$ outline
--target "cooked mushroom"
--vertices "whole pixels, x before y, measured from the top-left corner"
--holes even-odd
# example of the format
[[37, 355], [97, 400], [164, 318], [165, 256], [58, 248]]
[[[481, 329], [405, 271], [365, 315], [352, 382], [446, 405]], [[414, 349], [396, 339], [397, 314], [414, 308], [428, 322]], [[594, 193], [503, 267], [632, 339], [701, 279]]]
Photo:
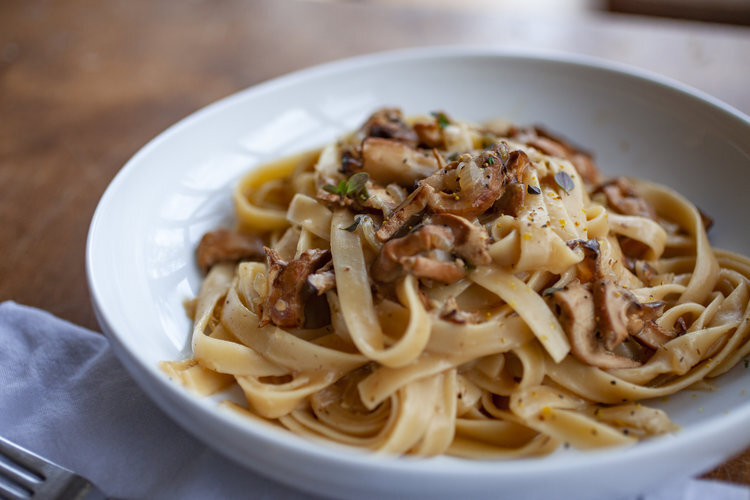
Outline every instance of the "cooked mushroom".
[[476, 265], [485, 265], [491, 262], [489, 251], [489, 236], [483, 227], [473, 224], [462, 217], [450, 214], [437, 214], [425, 219], [422, 226], [405, 236], [388, 241], [382, 248], [372, 267], [373, 277], [379, 282], [393, 282], [405, 273], [446, 283], [450, 283], [462, 278], [465, 273], [465, 263]]
[[414, 131], [408, 124], [404, 122], [401, 110], [396, 108], [382, 108], [371, 115], [361, 130], [366, 137], [377, 137], [397, 140], [411, 146], [416, 146], [417, 142], [417, 135]]
[[648, 322], [641, 331], [634, 335], [634, 336], [640, 343], [653, 349], [657, 349], [667, 342], [673, 339], [675, 336], [675, 332], [669, 332], [659, 326], [653, 322]]
[[381, 211], [386, 218], [398, 207], [399, 202], [387, 188], [380, 187], [369, 182], [367, 188], [368, 197], [366, 200], [358, 202], [364, 207]]
[[350, 175], [362, 169], [361, 147], [343, 146], [341, 153], [341, 161], [340, 172], [345, 175]]
[[326, 292], [334, 288], [336, 284], [335, 279], [335, 275], [333, 267], [333, 261], [329, 260], [325, 265], [312, 274], [308, 275], [307, 280], [307, 284], [314, 292], [316, 296], [321, 296]]
[[405, 274], [410, 273], [418, 277], [436, 280], [445, 283], [451, 283], [457, 281], [465, 275], [465, 267], [463, 261], [459, 259], [454, 260], [451, 255], [455, 240], [453, 233], [449, 227], [429, 224], [422, 226], [405, 236], [393, 239], [384, 244], [380, 252], [371, 267], [372, 275], [375, 280], [386, 283], [395, 281]]
[[524, 206], [527, 188], [524, 184], [517, 182], [506, 185], [502, 195], [497, 200], [492, 207], [496, 213], [518, 217], [520, 207]]
[[623, 254], [626, 258], [631, 260], [644, 258], [647, 253], [650, 249], [650, 247], [641, 241], [627, 237], [619, 237], [618, 241]]
[[[641, 304], [640, 319], [642, 326], [637, 333], [633, 335], [640, 343], [653, 349], [657, 349], [665, 343], [672, 339], [677, 335], [678, 331], [668, 331], [657, 324], [653, 321], [662, 314], [665, 304], [662, 300]], [[683, 318], [679, 318], [677, 325], [677, 330], [684, 332], [686, 328]]]
[[507, 144], [499, 143], [492, 149], [484, 151], [476, 155], [462, 155], [455, 161], [419, 182], [417, 189], [405, 200], [383, 224], [376, 234], [381, 241], [389, 240], [406, 223], [414, 216], [429, 208], [431, 212], [438, 214], [451, 214], [471, 219], [485, 212], [502, 194], [506, 185], [517, 183], [529, 162], [527, 155], [521, 151], [508, 152]]
[[647, 262], [643, 261], [630, 259], [626, 259], [626, 265], [630, 264], [632, 269], [630, 270], [646, 285], [651, 285], [654, 279], [658, 274], [656, 269]]
[[599, 258], [600, 254], [600, 245], [596, 237], [588, 240], [572, 240], [566, 243], [570, 249], [582, 248], [584, 256], [583, 260], [576, 265], [579, 280], [583, 283], [589, 282], [601, 274], [599, 267], [601, 263]]
[[438, 316], [442, 319], [448, 321], [458, 324], [477, 323], [479, 320], [479, 314], [476, 312], [465, 311], [460, 309], [454, 297], [451, 297], [443, 303], [438, 312]]
[[618, 177], [599, 186], [595, 192], [602, 192], [606, 197], [608, 204], [619, 212], [626, 215], [634, 215], [656, 219], [656, 213], [654, 207], [646, 200], [638, 194], [631, 182], [622, 177]]
[[633, 336], [643, 344], [652, 348], [656, 348], [674, 337], [675, 333], [664, 330], [653, 321], [660, 316], [666, 304], [662, 301], [658, 301], [640, 304], [632, 293], [616, 285], [609, 280], [601, 279], [594, 282], [593, 289], [599, 321], [599, 327], [606, 348], [611, 350], [629, 336]]
[[616, 285], [610, 279], [598, 279], [593, 284], [593, 293], [598, 321], [599, 331], [606, 349], [611, 350], [629, 336], [638, 332], [643, 328], [643, 321], [641, 315], [642, 307], [632, 293]]
[[331, 193], [321, 188], [317, 192], [315, 197], [326, 204], [331, 205], [335, 205], [343, 207], [350, 207], [354, 206], [355, 202], [352, 198], [346, 196], [342, 196], [338, 194]]
[[[434, 213], [450, 213], [471, 219], [483, 213], [502, 195], [504, 186], [517, 181], [529, 163], [528, 157], [521, 151], [508, 152], [507, 144], [499, 143], [494, 148], [473, 156], [463, 155], [449, 166], [456, 170], [455, 174], [448, 169], [440, 170], [422, 182], [436, 188], [428, 200], [428, 206]], [[454, 190], [449, 183], [454, 178], [458, 180], [458, 189]]]
[[559, 290], [555, 291], [552, 295], [552, 301], [559, 316], [561, 324], [570, 341], [572, 354], [585, 363], [605, 369], [628, 368], [639, 366], [639, 362], [613, 354], [597, 334], [597, 305], [592, 292], [579, 282], [575, 282]]
[[435, 190], [429, 185], [421, 185], [407, 197], [383, 223], [376, 233], [377, 238], [381, 241], [388, 241], [405, 224], [413, 217], [419, 214], [426, 208], [428, 199]]
[[590, 154], [575, 147], [569, 143], [559, 138], [554, 137], [539, 127], [519, 128], [511, 127], [509, 131], [509, 137], [534, 147], [546, 154], [569, 160], [574, 166], [581, 177], [586, 184], [593, 186], [599, 185], [602, 179], [602, 177]]
[[308, 300], [315, 294], [314, 287], [309, 287], [308, 278], [332, 259], [329, 250], [314, 249], [303, 252], [297, 259], [287, 262], [282, 259], [277, 252], [264, 246], [267, 268], [267, 282], [269, 286], [268, 294], [263, 304], [259, 325], [264, 326], [270, 323], [282, 327], [298, 328], [305, 324], [305, 307]]
[[264, 255], [263, 242], [258, 236], [235, 232], [227, 229], [219, 229], [205, 234], [202, 238], [197, 248], [197, 259], [201, 269], [205, 274], [215, 264], [221, 262], [237, 262], [243, 260], [253, 260], [262, 259]]
[[485, 228], [470, 222], [466, 219], [462, 217], [450, 214], [438, 214], [430, 217], [424, 223], [446, 226], [450, 229], [455, 240], [454, 252], [469, 263], [476, 266], [489, 264], [492, 260], [489, 251], [489, 237]]
[[413, 128], [418, 137], [418, 143], [420, 147], [443, 149], [445, 146], [445, 140], [442, 133], [442, 130], [436, 120], [432, 122], [418, 122], [414, 124]]
[[374, 181], [383, 185], [394, 183], [406, 186], [411, 186], [417, 181], [431, 175], [439, 167], [432, 153], [427, 154], [395, 140], [372, 137], [364, 139], [362, 146], [362, 169], [369, 174]]

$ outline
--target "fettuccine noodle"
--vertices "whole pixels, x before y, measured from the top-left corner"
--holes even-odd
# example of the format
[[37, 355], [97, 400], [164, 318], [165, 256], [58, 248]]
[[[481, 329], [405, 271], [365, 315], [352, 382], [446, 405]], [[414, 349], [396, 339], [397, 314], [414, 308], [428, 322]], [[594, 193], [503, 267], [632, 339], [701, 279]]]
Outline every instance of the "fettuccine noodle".
[[452, 119], [443, 113], [405, 119], [397, 109], [377, 111], [362, 127], [324, 148], [255, 169], [240, 180], [234, 193], [237, 227], [206, 234], [198, 250], [198, 259], [207, 275], [194, 305], [193, 359], [162, 363], [162, 368], [186, 386], [206, 396], [236, 384], [245, 395], [247, 407], [229, 403], [227, 407], [309, 438], [390, 454], [449, 455], [476, 458], [510, 458], [546, 454], [563, 445], [584, 449], [628, 444], [677, 429], [665, 413], [640, 402], [669, 395], [726, 372], [750, 353], [748, 321], [750, 259], [711, 247], [706, 234], [710, 222], [693, 204], [667, 187], [635, 179], [603, 179], [589, 155], [535, 128], [519, 128], [492, 122], [480, 126]]

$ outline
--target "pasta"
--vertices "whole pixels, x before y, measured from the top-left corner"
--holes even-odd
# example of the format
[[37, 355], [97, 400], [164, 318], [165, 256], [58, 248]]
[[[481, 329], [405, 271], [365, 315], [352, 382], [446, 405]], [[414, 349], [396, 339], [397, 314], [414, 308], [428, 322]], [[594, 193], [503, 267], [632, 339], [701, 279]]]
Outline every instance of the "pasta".
[[361, 128], [324, 147], [255, 169], [240, 180], [233, 194], [238, 227], [206, 234], [198, 248], [198, 261], [207, 275], [193, 306], [193, 359], [161, 363], [170, 376], [205, 396], [236, 385], [245, 395], [247, 406], [224, 402], [231, 409], [313, 439], [395, 455], [451, 455], [470, 458], [511, 458], [546, 454], [563, 445], [584, 449], [629, 444], [677, 429], [666, 414], [641, 402], [705, 384], [750, 354], [748, 319], [750, 259], [711, 247], [706, 234], [711, 221], [684, 197], [664, 186], [625, 178], [604, 179], [588, 154], [538, 128], [520, 128], [496, 121], [478, 125], [450, 118], [443, 112], [405, 119], [397, 108], [377, 110]]

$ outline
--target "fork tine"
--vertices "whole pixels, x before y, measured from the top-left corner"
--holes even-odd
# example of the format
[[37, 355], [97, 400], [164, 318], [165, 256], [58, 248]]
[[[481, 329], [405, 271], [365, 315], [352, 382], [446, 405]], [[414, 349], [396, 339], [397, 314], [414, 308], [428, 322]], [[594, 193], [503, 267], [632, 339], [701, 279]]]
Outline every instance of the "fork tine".
[[22, 467], [27, 470], [29, 474], [39, 479], [44, 479], [41, 475], [35, 472], [36, 466], [41, 462], [47, 462], [39, 457], [11, 442], [0, 436], [0, 455], [7, 458], [19, 467]]
[[67, 498], [67, 492], [74, 491], [79, 491], [87, 485], [88, 481], [65, 468], [46, 460], [5, 439], [0, 436], [0, 480], [4, 478], [8, 481], [0, 481], [0, 491], [13, 500], [23, 500], [33, 498]]
[[27, 457], [13, 444], [0, 437], [0, 476], [5, 480], [0, 483], [0, 490], [6, 495], [12, 498], [30, 498], [36, 488], [45, 478], [34, 470], [33, 464], [28, 463]]
[[0, 475], [0, 498], [10, 500], [27, 500], [31, 498], [33, 493], [21, 488], [13, 483], [6, 480], [4, 476]]
[[27, 500], [32, 498], [33, 492], [19, 486], [11, 481], [6, 479], [4, 475], [0, 474], [0, 498], [10, 500]]

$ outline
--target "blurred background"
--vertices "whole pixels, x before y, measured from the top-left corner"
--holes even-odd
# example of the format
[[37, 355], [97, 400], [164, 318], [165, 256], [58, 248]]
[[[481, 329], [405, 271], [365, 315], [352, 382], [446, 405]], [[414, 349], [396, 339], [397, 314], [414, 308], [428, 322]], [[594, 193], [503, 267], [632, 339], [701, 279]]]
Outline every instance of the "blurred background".
[[399, 5], [409, 4], [416, 6], [467, 9], [486, 8], [520, 9], [528, 12], [547, 13], [565, 13], [587, 11], [598, 11], [701, 21], [745, 25], [750, 24], [750, 3], [746, 0], [583, 0], [529, 0], [525, 1], [511, 0], [466, 0], [462, 1], [442, 0], [319, 0], [323, 1], [347, 1], [355, 3], [375, 3]]

